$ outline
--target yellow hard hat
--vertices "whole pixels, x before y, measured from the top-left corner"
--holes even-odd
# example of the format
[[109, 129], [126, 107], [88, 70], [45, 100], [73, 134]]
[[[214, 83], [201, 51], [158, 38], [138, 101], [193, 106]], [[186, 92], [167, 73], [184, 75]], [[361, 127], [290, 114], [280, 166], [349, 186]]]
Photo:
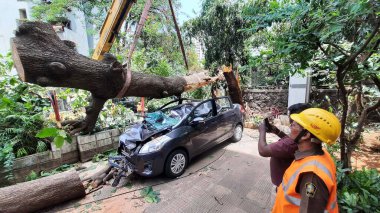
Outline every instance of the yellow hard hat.
[[320, 140], [326, 144], [331, 145], [335, 143], [339, 136], [341, 132], [341, 125], [339, 119], [333, 114], [323, 109], [317, 108], [310, 108], [305, 110], [298, 114], [291, 114], [290, 117], [296, 122]]

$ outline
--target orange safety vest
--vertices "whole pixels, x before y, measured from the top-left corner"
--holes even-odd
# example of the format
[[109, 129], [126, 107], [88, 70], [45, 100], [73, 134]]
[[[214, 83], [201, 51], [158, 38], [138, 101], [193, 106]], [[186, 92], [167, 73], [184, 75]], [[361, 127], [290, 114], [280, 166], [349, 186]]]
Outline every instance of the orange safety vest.
[[311, 156], [298, 160], [293, 161], [289, 168], [285, 172], [282, 183], [278, 188], [278, 190], [274, 206], [271, 212], [280, 213], [286, 213], [299, 212], [301, 201], [301, 195], [296, 192], [296, 188], [300, 174], [307, 172], [312, 172], [319, 176], [318, 177], [322, 179], [326, 186], [329, 192], [329, 197], [327, 205], [324, 212], [339, 212], [337, 200], [336, 168], [333, 160], [329, 154], [325, 149], [324, 154], [320, 155]]

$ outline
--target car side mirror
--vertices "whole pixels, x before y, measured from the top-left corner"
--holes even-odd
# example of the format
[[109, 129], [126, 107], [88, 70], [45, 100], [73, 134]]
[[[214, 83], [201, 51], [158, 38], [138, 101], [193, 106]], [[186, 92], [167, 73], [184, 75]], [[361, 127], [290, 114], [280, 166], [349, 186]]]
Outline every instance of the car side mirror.
[[202, 124], [204, 124], [205, 123], [204, 118], [200, 117], [197, 117], [193, 119], [190, 123], [190, 125], [195, 126]]

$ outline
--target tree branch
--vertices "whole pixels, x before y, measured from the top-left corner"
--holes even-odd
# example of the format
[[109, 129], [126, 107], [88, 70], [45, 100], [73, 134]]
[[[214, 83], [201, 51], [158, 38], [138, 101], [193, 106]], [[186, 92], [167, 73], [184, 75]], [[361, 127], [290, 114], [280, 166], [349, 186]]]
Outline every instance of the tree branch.
[[378, 48], [380, 43], [380, 39], [378, 39], [372, 49], [368, 52], [366, 56], [365, 55], [361, 61], [360, 59], [360, 63], [362, 63], [368, 60], [372, 55], [372, 54], [376, 52], [377, 48]]
[[363, 94], [362, 89], [362, 82], [359, 82], [358, 85], [358, 90], [356, 95], [355, 100], [357, 107], [357, 113], [360, 114], [361, 114], [364, 108], [362, 98]]
[[378, 22], [376, 23], [373, 31], [371, 34], [364, 43], [359, 50], [350, 56], [342, 65], [344, 69], [351, 63], [352, 63], [359, 54], [362, 53], [367, 46], [375, 36], [377, 33], [379, 29], [380, 21], [376, 21]]
[[373, 111], [380, 107], [380, 97], [377, 102], [373, 105], [364, 109], [358, 121], [358, 125], [355, 132], [354, 136], [350, 141], [350, 145], [356, 145], [358, 140], [359, 140], [364, 124], [364, 122], [368, 114]]
[[325, 43], [334, 47], [340, 52], [347, 57], [348, 57], [350, 56], [346, 53], [344, 49], [337, 45], [329, 42]]
[[[317, 44], [318, 46], [327, 58], [330, 58], [326, 50], [322, 47], [321, 43], [317, 42]], [[340, 64], [332, 59], [330, 59], [335, 65], [339, 67], [340, 65]]]
[[377, 86], [379, 91], [380, 91], [380, 80], [377, 76], [373, 74], [371, 77], [371, 78], [374, 82], [376, 86]]

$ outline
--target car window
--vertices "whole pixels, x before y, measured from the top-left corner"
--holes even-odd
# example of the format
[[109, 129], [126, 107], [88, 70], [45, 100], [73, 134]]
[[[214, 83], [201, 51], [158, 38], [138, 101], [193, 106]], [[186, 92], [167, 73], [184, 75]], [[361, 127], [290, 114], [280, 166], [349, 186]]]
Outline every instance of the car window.
[[212, 101], [208, 101], [203, 103], [197, 107], [195, 109], [192, 116], [191, 115], [191, 119], [193, 119], [197, 117], [201, 117], [205, 119], [207, 119], [213, 116], [212, 105]]
[[225, 97], [226, 98], [219, 98], [215, 99], [216, 105], [216, 106], [218, 113], [221, 112], [223, 112], [232, 108], [231, 102], [230, 102], [229, 98]]
[[185, 105], [181, 105], [174, 107], [173, 107], [169, 109], [164, 109], [163, 112], [170, 117], [174, 118], [178, 118], [181, 119], [185, 117], [185, 116], [189, 114], [194, 107], [190, 104], [183, 104]]

